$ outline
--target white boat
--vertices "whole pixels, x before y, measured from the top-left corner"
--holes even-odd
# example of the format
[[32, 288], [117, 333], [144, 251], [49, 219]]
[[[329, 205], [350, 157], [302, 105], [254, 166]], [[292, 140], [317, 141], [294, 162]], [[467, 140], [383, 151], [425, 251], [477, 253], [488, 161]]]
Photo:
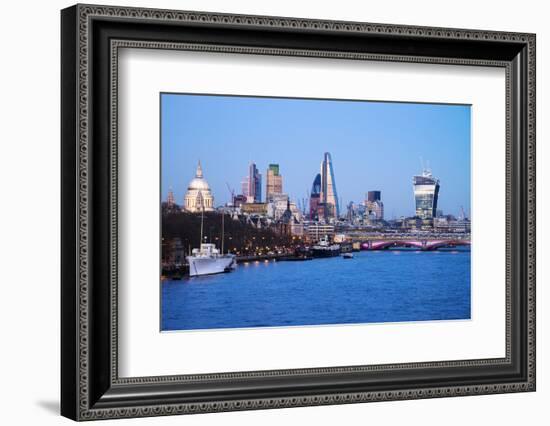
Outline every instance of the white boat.
[[[189, 274], [191, 277], [196, 276], [216, 274], [230, 271], [236, 268], [236, 256], [228, 253], [224, 255], [224, 219], [225, 213], [222, 212], [222, 228], [221, 251], [216, 248], [215, 244], [203, 242], [204, 208], [202, 205], [201, 213], [201, 241], [200, 248], [196, 248], [191, 251], [191, 254], [186, 257], [189, 265]], [[199, 190], [199, 195], [202, 204], [202, 198]]]
[[236, 262], [235, 255], [231, 254], [223, 254], [216, 248], [215, 244], [207, 243], [202, 243], [199, 249], [193, 249], [191, 255], [187, 257], [189, 265], [189, 276], [197, 276], [221, 273], [230, 271], [235, 268]]

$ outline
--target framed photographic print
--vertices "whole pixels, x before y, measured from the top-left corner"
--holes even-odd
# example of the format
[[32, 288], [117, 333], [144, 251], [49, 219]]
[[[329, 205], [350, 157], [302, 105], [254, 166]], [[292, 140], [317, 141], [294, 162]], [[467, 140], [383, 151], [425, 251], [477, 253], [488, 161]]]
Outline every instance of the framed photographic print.
[[62, 10], [62, 414], [76, 420], [148, 416], [528, 391], [535, 391], [535, 36], [530, 34], [83, 5]]

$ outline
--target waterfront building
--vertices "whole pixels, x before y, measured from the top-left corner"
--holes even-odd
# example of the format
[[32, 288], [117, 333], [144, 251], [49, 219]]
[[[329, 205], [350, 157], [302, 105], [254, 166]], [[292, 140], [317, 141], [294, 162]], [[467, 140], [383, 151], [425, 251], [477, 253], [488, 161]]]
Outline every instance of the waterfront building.
[[276, 222], [280, 223], [284, 223], [290, 227], [283, 232], [281, 227], [281, 234], [287, 232], [295, 236], [301, 236], [303, 233], [302, 219], [303, 220], [302, 212], [294, 202], [291, 202], [287, 194], [274, 194], [266, 205], [267, 205], [267, 217], [272, 219]]
[[318, 220], [318, 206], [320, 202], [321, 182], [321, 175], [317, 174], [313, 182], [310, 196], [309, 209], [309, 220]]
[[238, 208], [242, 206], [247, 200], [247, 196], [242, 194], [238, 194], [240, 195], [236, 195], [233, 199], [233, 206], [236, 208]]
[[273, 194], [270, 199], [268, 203], [268, 216], [269, 216], [276, 220], [280, 220], [285, 211], [286, 211], [289, 200], [289, 195], [280, 193], [282, 194]]
[[303, 223], [298, 221], [295, 219], [291, 224], [291, 235], [294, 236], [299, 237], [303, 237], [304, 235], [304, 227]]
[[163, 267], [180, 267], [184, 262], [185, 254], [183, 245], [181, 239], [176, 237], [176, 238], [162, 238], [161, 262]]
[[419, 231], [433, 231], [434, 225], [434, 220], [430, 218], [423, 219], [416, 216], [414, 217], [401, 218], [395, 222], [397, 226], [401, 231], [407, 232], [412, 231], [414, 232]]
[[471, 224], [470, 220], [466, 219], [462, 219], [456, 220], [455, 218], [447, 216], [442, 216], [434, 219], [434, 223], [433, 224], [434, 228], [437, 232], [458, 233], [467, 233], [467, 234], [471, 232]]
[[214, 198], [207, 182], [204, 178], [200, 161], [199, 160], [195, 176], [190, 182], [184, 198], [183, 210], [187, 212], [194, 213], [200, 212], [204, 209], [206, 212], [215, 210], [213, 209], [214, 202]]
[[365, 215], [367, 220], [372, 221], [379, 221], [384, 220], [384, 205], [381, 199], [381, 191], [369, 191], [366, 198], [365, 203]]
[[240, 207], [242, 213], [244, 214], [251, 215], [266, 216], [267, 214], [267, 207], [268, 207], [267, 203], [252, 203], [248, 202], [243, 204]]
[[440, 186], [439, 180], [432, 176], [431, 170], [427, 169], [424, 169], [421, 175], [413, 176], [413, 187], [415, 202], [415, 212], [416, 216], [422, 219], [433, 219], [436, 215], [438, 198]]
[[267, 170], [266, 177], [266, 201], [270, 201], [274, 195], [281, 194], [283, 191], [283, 181], [282, 176], [279, 171], [279, 164], [270, 164]]
[[324, 204], [325, 210], [325, 220], [336, 219], [339, 217], [339, 206], [333, 166], [330, 153], [325, 152], [323, 161], [321, 164], [321, 171], [320, 175], [321, 179], [320, 194], [320, 203]]
[[328, 214], [329, 208], [328, 208], [326, 203], [319, 202], [317, 206], [317, 210], [316, 215], [317, 220], [323, 222], [331, 220]]
[[255, 163], [251, 162], [249, 166], [249, 172], [247, 180], [247, 186], [246, 190], [247, 202], [252, 203], [260, 203], [262, 198], [261, 193], [261, 185], [262, 187], [261, 179], [261, 175]]
[[302, 212], [298, 207], [296, 203], [292, 202], [289, 203], [290, 210], [294, 218], [297, 222], [301, 222], [302, 220]]
[[339, 233], [334, 235], [333, 240], [334, 243], [342, 244], [351, 241], [351, 239], [347, 236], [345, 234]]
[[280, 235], [287, 235], [287, 236], [291, 235], [291, 230], [292, 222], [294, 221], [293, 218], [292, 213], [290, 209], [290, 201], [291, 200], [287, 199], [287, 203], [285, 211], [283, 213], [278, 222], [279, 231]]
[[309, 222], [305, 228], [304, 226], [304, 231], [310, 241], [314, 242], [318, 241], [326, 236], [333, 237], [335, 233], [335, 226], [331, 224], [328, 224], [316, 222]]
[[287, 197], [287, 202], [285, 210], [277, 222], [280, 235], [293, 236], [302, 237], [304, 233], [304, 227], [301, 221], [301, 213], [297, 207], [295, 203], [291, 203]]

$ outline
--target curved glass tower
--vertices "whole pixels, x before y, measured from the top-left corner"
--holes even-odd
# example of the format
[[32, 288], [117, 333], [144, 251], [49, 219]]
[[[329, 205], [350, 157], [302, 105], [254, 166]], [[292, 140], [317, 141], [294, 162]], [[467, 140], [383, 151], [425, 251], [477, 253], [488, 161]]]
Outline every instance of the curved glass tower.
[[310, 220], [318, 220], [318, 210], [320, 201], [321, 183], [321, 175], [317, 174], [313, 182], [310, 197], [310, 201], [309, 205], [310, 209], [309, 216]]
[[422, 219], [433, 219], [436, 215], [439, 189], [440, 187], [439, 180], [433, 177], [431, 171], [428, 169], [424, 169], [422, 175], [413, 176], [413, 186], [415, 201], [415, 210], [416, 216]]

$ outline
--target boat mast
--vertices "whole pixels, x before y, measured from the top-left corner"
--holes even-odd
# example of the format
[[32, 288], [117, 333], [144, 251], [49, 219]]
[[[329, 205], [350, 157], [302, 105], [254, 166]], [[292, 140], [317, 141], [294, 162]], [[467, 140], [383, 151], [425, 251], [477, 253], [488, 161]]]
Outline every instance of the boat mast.
[[204, 213], [204, 205], [201, 191], [199, 191], [199, 195], [201, 206], [201, 219], [200, 238], [200, 243], [199, 248], [201, 244], [202, 246], [203, 240], [203, 231]]
[[224, 212], [222, 209], [222, 235], [221, 240], [222, 238], [221, 245], [221, 253], [223, 256], [224, 252]]

